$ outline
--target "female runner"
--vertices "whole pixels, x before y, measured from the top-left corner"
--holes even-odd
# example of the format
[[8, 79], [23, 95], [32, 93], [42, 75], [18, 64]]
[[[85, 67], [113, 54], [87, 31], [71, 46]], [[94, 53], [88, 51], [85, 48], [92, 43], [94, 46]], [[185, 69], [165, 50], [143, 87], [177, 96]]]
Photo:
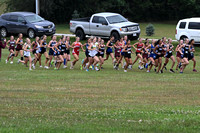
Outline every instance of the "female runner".
[[194, 56], [195, 49], [194, 48], [194, 44], [195, 42], [193, 38], [191, 41], [190, 39], [189, 45], [190, 43], [190, 48], [188, 60], [192, 60], [193, 62], [193, 72], [197, 72], [196, 68], [195, 70], [196, 64], [196, 60]]
[[16, 50], [15, 57], [19, 56], [18, 55], [19, 52], [21, 56], [21, 60], [23, 60], [23, 48], [22, 50], [23, 46], [23, 34], [20, 33], [18, 36], [18, 38], [16, 42]]
[[[136, 58], [133, 63], [133, 66], [137, 61], [139, 59], [142, 61], [139, 63], [139, 67], [138, 67], [141, 71], [143, 68], [143, 63], [144, 65], [143, 60], [143, 59], [142, 55], [144, 47], [145, 47], [144, 44], [143, 42], [142, 44], [142, 38], [139, 38], [139, 42], [134, 44], [133, 47], [136, 51]], [[135, 47], [137, 44], [137, 48]]]
[[154, 52], [155, 45], [156, 41], [153, 39], [151, 44], [148, 44], [150, 45], [146, 48], [150, 49], [150, 54], [149, 58], [150, 62], [150, 66], [148, 70], [146, 71], [149, 72], [150, 72], [154, 64], [155, 67], [155, 62], [156, 54]]
[[53, 46], [52, 49], [56, 54], [57, 56], [56, 61], [56, 65], [55, 70], [59, 70], [59, 69], [61, 65], [64, 61], [63, 54], [64, 56], [64, 50], [67, 48], [65, 48], [61, 45], [66, 45], [64, 44], [63, 44], [62, 40], [63, 42], [63, 38], [59, 39], [59, 40], [58, 44], [57, 42], [56, 45]]
[[176, 71], [178, 71], [179, 64], [180, 64], [182, 59], [181, 58], [181, 53], [179, 52], [179, 48], [182, 44], [183, 46], [183, 40], [180, 40], [178, 45], [177, 46], [175, 50], [176, 52], [176, 61], [177, 59]]
[[157, 73], [159, 73], [160, 70], [162, 65], [162, 54], [163, 50], [162, 41], [159, 39], [156, 44], [155, 49], [154, 47], [154, 52], [156, 55], [155, 62], [155, 66], [158, 67]]
[[100, 71], [99, 70], [96, 65], [98, 64], [99, 60], [98, 56], [97, 58], [98, 50], [98, 44], [96, 42], [96, 38], [94, 38], [92, 43], [90, 43], [89, 47], [88, 45], [89, 57], [89, 65], [88, 63], [86, 71], [90, 71], [89, 70], [90, 65], [94, 64], [93, 65], [96, 71]]
[[71, 48], [73, 48], [73, 49], [72, 53], [74, 57], [74, 61], [71, 62], [71, 66], [70, 69], [73, 69], [74, 67], [74, 66], [79, 59], [79, 50], [81, 46], [81, 48], [85, 53], [85, 49], [84, 51], [82, 44], [78, 41], [80, 41], [80, 38], [78, 37], [76, 37], [76, 41], [72, 44]]
[[55, 61], [56, 60], [56, 56], [54, 54], [54, 50], [51, 48], [55, 47], [53, 46], [57, 44], [57, 40], [56, 42], [57, 37], [54, 35], [53, 34], [52, 39], [49, 43], [48, 46], [50, 48], [49, 51], [49, 62], [48, 66], [49, 68], [51, 64], [52, 65], [54, 61], [51, 60], [53, 60], [53, 56]]
[[131, 55], [133, 52], [131, 49], [132, 46], [130, 44], [130, 40], [127, 40], [127, 45], [124, 47], [123, 52], [125, 52], [124, 59], [125, 57], [126, 64], [124, 68], [124, 72], [127, 72], [127, 69], [129, 65], [132, 65], [132, 62]]
[[18, 63], [20, 62], [26, 64], [27, 64], [28, 60], [29, 62], [29, 70], [32, 70], [31, 67], [32, 60], [31, 55], [31, 50], [32, 52], [31, 46], [31, 42], [29, 38], [26, 38], [26, 43], [24, 45], [24, 53], [25, 61], [19, 60]]
[[8, 62], [11, 57], [11, 61], [10, 64], [13, 64], [13, 59], [15, 55], [14, 52], [16, 41], [15, 39], [14, 41], [14, 36], [11, 36], [9, 41], [7, 43], [7, 47], [9, 48], [9, 52], [10, 52], [8, 57], [6, 61], [6, 64]]
[[86, 41], [88, 42], [83, 45], [84, 46], [86, 47], [85, 54], [86, 57], [83, 62], [81, 66], [81, 70], [84, 69], [86, 69], [86, 65], [89, 61], [89, 53], [88, 48], [90, 44], [92, 39], [90, 38]]
[[43, 54], [44, 54], [46, 58], [45, 63], [45, 64], [44, 68], [49, 69], [49, 66], [48, 68], [47, 64], [49, 60], [49, 57], [46, 49], [47, 45], [46, 38], [47, 40], [47, 36], [45, 35], [44, 34], [40, 42], [40, 50], [38, 58], [40, 59], [42, 55]]
[[115, 40], [114, 36], [111, 36], [109, 41], [108, 41], [106, 45], [107, 46], [106, 55], [106, 59], [105, 57], [104, 61], [108, 60], [108, 59], [110, 55], [112, 59], [112, 63], [114, 63], [114, 59], [113, 50], [112, 48], [114, 47], [114, 38]]
[[185, 44], [181, 45], [179, 48], [179, 52], [181, 53], [182, 61], [182, 66], [180, 70], [180, 73], [183, 73], [184, 70], [189, 63], [188, 59], [190, 47], [191, 46], [187, 43], [189, 43], [189, 39], [186, 39]]
[[172, 65], [170, 70], [168, 70], [172, 73], [175, 73], [173, 69], [173, 68], [175, 64], [175, 59], [173, 55], [173, 50], [174, 46], [172, 44], [172, 39], [170, 38], [169, 37], [167, 47], [167, 51], [165, 57], [165, 62], [161, 70], [161, 73], [163, 73], [163, 70], [167, 65], [169, 61], [170, 58], [172, 61]]

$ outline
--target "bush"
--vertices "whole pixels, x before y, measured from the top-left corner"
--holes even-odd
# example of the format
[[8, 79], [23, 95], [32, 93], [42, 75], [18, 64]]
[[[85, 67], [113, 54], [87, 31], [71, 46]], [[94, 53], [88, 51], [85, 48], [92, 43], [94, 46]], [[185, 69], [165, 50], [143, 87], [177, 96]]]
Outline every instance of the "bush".
[[73, 14], [72, 15], [72, 19], [76, 19], [80, 17], [80, 15], [77, 10], [74, 10]]
[[148, 36], [152, 36], [154, 33], [155, 29], [153, 25], [154, 24], [148, 24], [146, 28], [146, 35]]

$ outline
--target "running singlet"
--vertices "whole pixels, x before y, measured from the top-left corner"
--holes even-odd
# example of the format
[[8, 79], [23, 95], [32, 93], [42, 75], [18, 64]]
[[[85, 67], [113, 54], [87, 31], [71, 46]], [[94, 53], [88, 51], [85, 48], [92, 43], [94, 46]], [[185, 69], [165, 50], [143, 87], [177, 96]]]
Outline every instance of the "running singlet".
[[47, 44], [46, 40], [45, 39], [42, 44], [44, 47], [45, 49]]
[[[17, 43], [16, 49], [21, 50], [22, 50], [23, 41], [23, 39], [20, 39], [18, 45]], [[21, 42], [22, 44], [20, 44]]]
[[66, 49], [66, 46], [64, 42], [61, 42], [61, 52], [64, 53]]
[[94, 44], [93, 44], [91, 48], [93, 50], [89, 50], [89, 55], [92, 57], [97, 56], [95, 55], [99, 52], [97, 52], [97, 47], [96, 43]]
[[100, 55], [104, 55], [105, 47], [104, 43], [103, 46], [101, 43], [100, 47], [99, 52], [100, 50]]
[[15, 41], [11, 41], [10, 39], [9, 43], [10, 45], [9, 46], [9, 50], [12, 50], [10, 49], [14, 50], [15, 46]]
[[159, 48], [155, 51], [159, 54], [161, 54], [163, 50], [163, 47], [159, 45], [156, 46]]
[[143, 43], [138, 43], [137, 46], [137, 50], [136, 51], [137, 53], [141, 53], [142, 47], [144, 46]]
[[184, 57], [188, 58], [189, 52], [189, 46], [190, 45], [186, 44], [183, 49], [183, 57]]
[[[113, 52], [111, 47], [108, 47], [106, 53], [108, 53], [109, 54]], [[113, 46], [114, 45], [113, 42], [110, 42], [108, 46]]]
[[76, 54], [79, 55], [79, 51], [81, 44], [80, 42], [75, 42], [74, 48], [72, 52], [72, 54]]

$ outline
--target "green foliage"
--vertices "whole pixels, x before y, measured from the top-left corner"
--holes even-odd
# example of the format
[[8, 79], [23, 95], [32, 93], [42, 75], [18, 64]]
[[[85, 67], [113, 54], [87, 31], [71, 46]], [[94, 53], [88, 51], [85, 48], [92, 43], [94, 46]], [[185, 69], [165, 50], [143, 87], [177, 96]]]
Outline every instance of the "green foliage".
[[[96, 0], [95, 2], [92, 0], [83, 1], [83, 0], [45, 0], [40, 0], [41, 10], [41, 16], [52, 21], [62, 23], [68, 21], [73, 18], [73, 14], [75, 10], [79, 13], [79, 17], [88, 17], [95, 13], [100, 12], [114, 12], [119, 13], [128, 18], [132, 21], [152, 21], [177, 20], [184, 18], [190, 17], [194, 17], [199, 16], [200, 12], [200, 0], [144, 0], [116, 0]], [[35, 0], [23, 0], [23, 4], [21, 0], [5, 0], [7, 7], [7, 11], [28, 11], [35, 12]]]
[[73, 14], [72, 15], [72, 19], [76, 19], [80, 17], [80, 15], [77, 10], [74, 10]]
[[152, 36], [154, 33], [155, 29], [153, 25], [154, 24], [148, 24], [146, 28], [146, 35], [148, 36]]

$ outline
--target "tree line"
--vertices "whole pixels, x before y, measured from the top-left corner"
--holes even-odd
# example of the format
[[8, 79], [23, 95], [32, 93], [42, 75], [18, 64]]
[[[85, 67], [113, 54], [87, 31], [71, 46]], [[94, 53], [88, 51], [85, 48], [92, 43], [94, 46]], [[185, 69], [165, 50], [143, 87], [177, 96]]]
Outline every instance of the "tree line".
[[[113, 12], [121, 14], [130, 20], [139, 22], [144, 21], [171, 21], [171, 20], [175, 21], [183, 18], [194, 17], [198, 17], [200, 14], [200, 0], [94, 0], [40, 0], [40, 15], [46, 19], [59, 23], [67, 23], [72, 17], [75, 10], [79, 17], [88, 17], [95, 13], [102, 12]], [[3, 2], [7, 4], [6, 11], [26, 11], [35, 12], [35, 0], [4, 0]]]

